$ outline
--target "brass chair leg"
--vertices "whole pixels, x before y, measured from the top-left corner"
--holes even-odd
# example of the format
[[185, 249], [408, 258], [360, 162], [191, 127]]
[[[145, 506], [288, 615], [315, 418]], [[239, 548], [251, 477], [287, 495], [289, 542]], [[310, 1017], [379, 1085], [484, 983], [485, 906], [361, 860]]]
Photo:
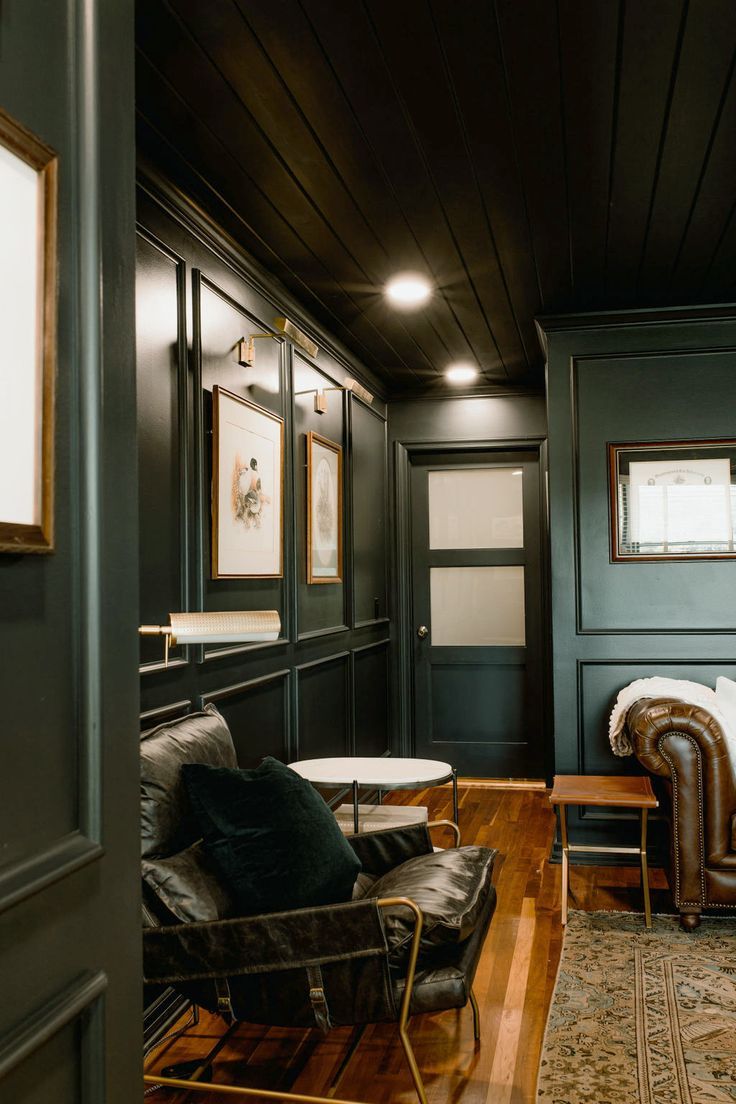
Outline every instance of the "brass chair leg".
[[480, 1042], [481, 1035], [480, 1032], [480, 1013], [476, 998], [473, 990], [471, 988], [469, 1000], [471, 1005], [473, 1017], [473, 1027], [474, 1039], [476, 1043]]
[[399, 1034], [420, 1104], [427, 1104], [427, 1098], [423, 1082], [409, 1038], [406, 1026], [400, 1023], [399, 1028]]
[[399, 1034], [420, 1104], [428, 1104], [423, 1082], [408, 1035], [408, 1030], [416, 967], [419, 952], [420, 940], [423, 923], [423, 913], [417, 904], [409, 898], [399, 897], [377, 899], [377, 908], [401, 905], [410, 908], [414, 915], [414, 928], [399, 1019]]
[[647, 830], [648, 808], [641, 808], [641, 832], [640, 853], [642, 886], [644, 903], [645, 921], [646, 928], [651, 929], [652, 923], [649, 881], [647, 851]]

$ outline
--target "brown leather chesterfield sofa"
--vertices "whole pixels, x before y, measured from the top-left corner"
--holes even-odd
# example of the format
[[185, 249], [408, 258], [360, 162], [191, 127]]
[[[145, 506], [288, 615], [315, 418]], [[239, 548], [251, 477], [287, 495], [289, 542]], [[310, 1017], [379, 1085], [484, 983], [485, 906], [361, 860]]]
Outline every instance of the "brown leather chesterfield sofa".
[[736, 772], [729, 756], [720, 726], [705, 709], [685, 702], [664, 698], [639, 699], [627, 711], [626, 726], [635, 754], [642, 765], [661, 780], [657, 788], [670, 828], [670, 887], [683, 929], [692, 930], [698, 927], [703, 909], [736, 910]]

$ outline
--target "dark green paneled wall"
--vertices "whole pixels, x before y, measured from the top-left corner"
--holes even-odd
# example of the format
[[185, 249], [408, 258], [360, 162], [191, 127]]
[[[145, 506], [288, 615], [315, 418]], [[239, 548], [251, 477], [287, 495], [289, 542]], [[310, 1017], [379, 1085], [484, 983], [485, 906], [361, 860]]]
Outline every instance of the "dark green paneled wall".
[[[214, 702], [230, 722], [241, 764], [254, 765], [265, 753], [288, 759], [354, 752], [381, 754], [389, 747], [389, 630], [387, 584], [386, 408], [370, 375], [307, 318], [282, 288], [162, 182], [155, 186], [147, 177], [138, 194], [138, 330], [141, 623], [166, 623], [170, 611], [181, 609], [224, 610], [278, 608], [284, 637], [274, 644], [177, 650], [168, 669], [162, 667], [160, 641], [144, 638], [141, 651], [142, 725], [148, 726]], [[285, 421], [284, 578], [211, 580], [210, 576], [211, 392], [216, 383], [279, 414]], [[344, 573], [339, 585], [306, 584], [306, 434], [312, 429], [343, 446]], [[321, 350], [313, 361], [284, 338], [257, 341], [254, 367], [237, 365], [232, 347], [243, 334], [272, 329], [274, 317], [284, 313], [313, 335]], [[377, 395], [371, 406], [340, 390], [329, 391], [327, 413], [314, 412], [314, 388], [339, 388], [349, 376], [362, 378]]]
[[[633, 759], [615, 759], [608, 746], [607, 719], [618, 690], [635, 678], [657, 675], [698, 680], [713, 686], [718, 674], [736, 674], [736, 561], [680, 563], [610, 563], [607, 442], [676, 440], [733, 436], [736, 421], [736, 318], [732, 313], [691, 312], [690, 318], [671, 312], [558, 319], [541, 322], [548, 344], [549, 479], [551, 540], [555, 767], [558, 772], [610, 773], [641, 770]], [[592, 834], [606, 832], [612, 823], [604, 812], [585, 815], [585, 826]]]
[[[138, 707], [135, 443], [134, 302], [134, 5], [132, 0], [12, 0], [0, 4], [0, 105], [18, 125], [30, 131], [58, 155], [57, 244], [54, 357], [48, 368], [57, 392], [52, 416], [53, 462], [48, 469], [54, 497], [54, 550], [47, 555], [0, 553], [0, 686], [4, 711], [0, 747], [0, 1100], [5, 1104], [127, 1103], [140, 1097], [140, 930], [139, 765], [135, 736]], [[3, 295], [12, 308], [15, 290], [8, 272], [15, 252], [0, 235]], [[21, 373], [3, 332], [1, 404], [11, 372]], [[13, 211], [13, 196], [2, 192], [4, 209]]]

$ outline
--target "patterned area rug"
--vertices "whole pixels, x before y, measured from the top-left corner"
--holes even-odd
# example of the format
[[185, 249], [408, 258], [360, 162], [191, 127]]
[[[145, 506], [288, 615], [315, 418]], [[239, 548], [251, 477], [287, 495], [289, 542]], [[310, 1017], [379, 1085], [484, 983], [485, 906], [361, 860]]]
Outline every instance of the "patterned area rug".
[[547, 1026], [540, 1067], [537, 1095], [538, 1104], [705, 1104], [736, 1101], [736, 921], [706, 918], [695, 933], [682, 933], [675, 917], [654, 917], [652, 931], [646, 932], [642, 916], [629, 913], [572, 911], [569, 916], [561, 963]]

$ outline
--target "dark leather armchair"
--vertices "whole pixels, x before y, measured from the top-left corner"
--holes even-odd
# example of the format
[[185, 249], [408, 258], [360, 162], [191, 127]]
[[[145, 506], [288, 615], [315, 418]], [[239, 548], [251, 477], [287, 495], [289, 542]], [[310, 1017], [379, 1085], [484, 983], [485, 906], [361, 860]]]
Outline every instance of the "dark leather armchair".
[[670, 828], [670, 886], [683, 928], [693, 930], [699, 925], [701, 912], [706, 909], [725, 910], [736, 909], [736, 777], [719, 724], [705, 709], [682, 701], [662, 698], [638, 700], [627, 711], [626, 726], [635, 754], [645, 768], [660, 779], [659, 791]]
[[[426, 1095], [408, 1035], [410, 1015], [472, 1005], [475, 1035], [479, 1039], [478, 1010], [472, 992], [473, 978], [496, 900], [491, 880], [495, 851], [469, 846], [434, 853], [426, 824], [348, 837], [363, 866], [351, 902], [265, 915], [238, 917], [204, 850], [179, 772], [184, 761], [234, 767], [235, 753], [226, 723], [214, 707], [143, 735], [141, 747], [144, 902], [144, 966], [147, 981], [171, 985], [200, 1007], [221, 1015], [231, 1023], [241, 1021], [288, 1027], [354, 1025], [395, 1021], [420, 1102], [426, 1104]], [[379, 877], [392, 891], [377, 898], [371, 890]], [[177, 1081], [156, 1076], [146, 1080], [174, 1086]], [[423, 903], [434, 920], [425, 924]]]

